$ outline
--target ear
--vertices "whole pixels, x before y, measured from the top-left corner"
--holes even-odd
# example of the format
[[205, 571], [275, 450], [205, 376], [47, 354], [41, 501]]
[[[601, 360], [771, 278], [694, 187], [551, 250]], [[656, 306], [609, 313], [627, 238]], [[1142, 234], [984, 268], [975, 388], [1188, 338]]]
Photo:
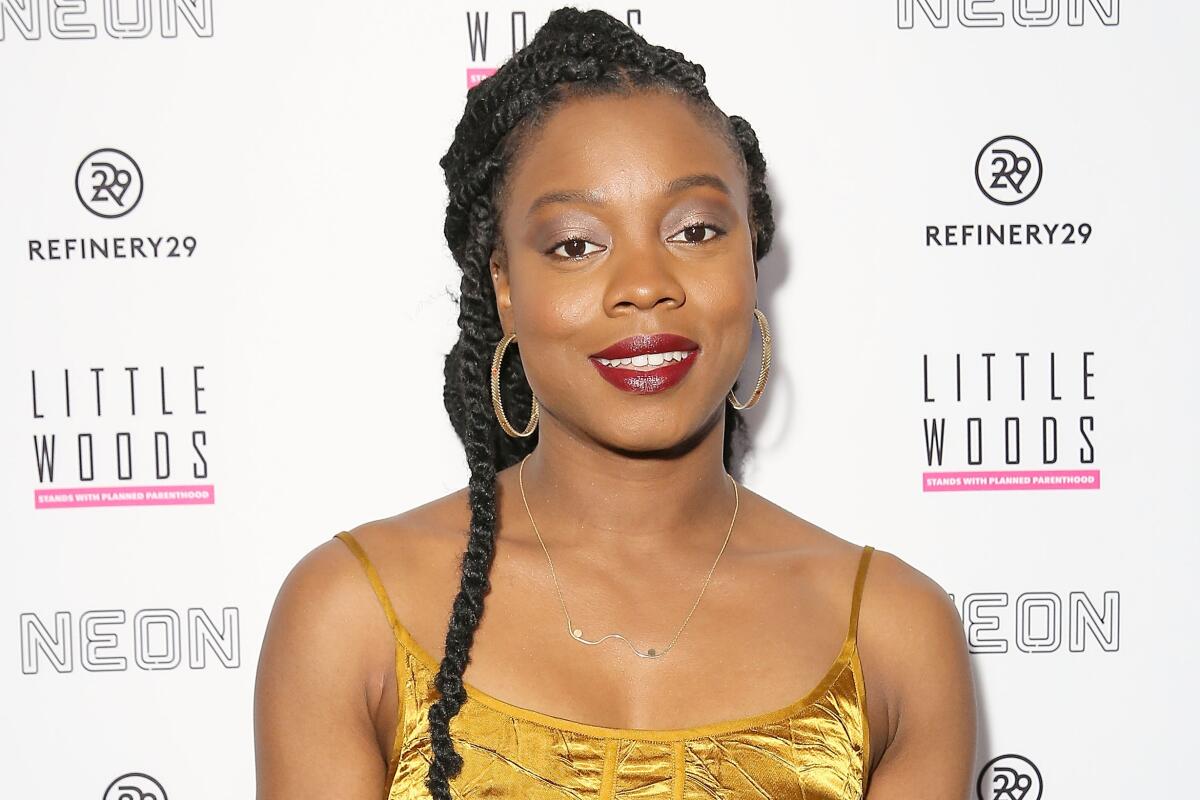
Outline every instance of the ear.
[[503, 255], [498, 249], [494, 249], [489, 260], [489, 270], [493, 284], [501, 327], [505, 334], [514, 331], [512, 313], [509, 274], [508, 268]]

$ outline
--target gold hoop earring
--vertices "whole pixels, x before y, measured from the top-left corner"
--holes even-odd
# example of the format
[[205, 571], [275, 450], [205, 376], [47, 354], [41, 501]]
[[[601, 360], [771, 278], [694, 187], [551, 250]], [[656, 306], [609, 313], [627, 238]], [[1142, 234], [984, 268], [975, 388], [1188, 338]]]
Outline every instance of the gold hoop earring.
[[762, 396], [766, 384], [771, 362], [771, 337], [768, 324], [765, 316], [759, 308], [755, 307], [754, 312], [761, 333], [763, 344], [760, 372], [756, 386], [751, 396], [744, 404], [739, 402], [732, 390], [728, 393], [728, 400], [735, 409], [742, 410], [754, 406]]
[[495, 352], [491, 370], [491, 394], [493, 407], [498, 421], [503, 430], [510, 436], [523, 438], [531, 435], [537, 426], [539, 417], [539, 406], [535, 395], [532, 400], [532, 413], [525, 432], [519, 432], [509, 423], [502, 406], [500, 394], [500, 369], [503, 356], [508, 345], [517, 338], [514, 332], [505, 336], [498, 344]]

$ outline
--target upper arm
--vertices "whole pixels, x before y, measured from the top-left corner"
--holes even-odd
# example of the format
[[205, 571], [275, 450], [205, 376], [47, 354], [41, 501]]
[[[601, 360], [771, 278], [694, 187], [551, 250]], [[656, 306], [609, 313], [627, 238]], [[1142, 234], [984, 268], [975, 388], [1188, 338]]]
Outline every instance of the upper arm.
[[266, 629], [259, 659], [254, 694], [254, 735], [258, 800], [303, 800], [336, 796], [350, 800], [376, 800], [383, 792], [386, 767], [374, 731], [368, 686], [368, 650], [363, 622], [364, 600], [373, 600], [364, 576], [343, 543], [332, 539], [311, 551], [292, 568], [279, 590]]
[[961, 619], [951, 598], [935, 581], [887, 553], [890, 601], [886, 620], [890, 694], [890, 717], [895, 718], [894, 731], [869, 781], [867, 800], [908, 800], [917, 796], [929, 800], [966, 800], [970, 794], [974, 764], [977, 718], [974, 683]]

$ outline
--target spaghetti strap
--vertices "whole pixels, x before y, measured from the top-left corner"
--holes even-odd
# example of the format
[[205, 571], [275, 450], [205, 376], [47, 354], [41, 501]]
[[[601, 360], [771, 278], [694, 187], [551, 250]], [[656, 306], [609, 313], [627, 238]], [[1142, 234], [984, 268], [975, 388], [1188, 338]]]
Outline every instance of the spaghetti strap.
[[404, 740], [405, 712], [404, 693], [404, 674], [400, 667], [400, 659], [406, 651], [400, 625], [391, 602], [376, 570], [359, 542], [347, 531], [341, 531], [333, 538], [338, 538], [352, 551], [359, 561], [385, 613], [397, 645], [395, 653], [396, 657], [397, 718], [392, 747], [387, 764], [387, 778], [389, 788], [395, 778], [398, 767]]
[[863, 546], [853, 589], [849, 627], [846, 639], [857, 641], [857, 629], [862, 595], [867, 569], [874, 547], [870, 545]]
[[389, 623], [398, 642], [401, 642], [398, 619], [388, 595], [376, 570], [359, 542], [347, 531], [341, 531], [334, 536], [341, 540], [352, 551], [359, 561], [383, 609]]

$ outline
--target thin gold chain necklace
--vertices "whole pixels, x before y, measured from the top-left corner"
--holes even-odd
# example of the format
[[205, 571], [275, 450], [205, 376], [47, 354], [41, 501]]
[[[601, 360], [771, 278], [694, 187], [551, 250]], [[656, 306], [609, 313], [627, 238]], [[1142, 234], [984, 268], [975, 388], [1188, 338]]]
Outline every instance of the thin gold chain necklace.
[[726, 473], [733, 485], [735, 498], [735, 507], [732, 520], [721, 548], [705, 579], [699, 594], [684, 620], [666, 648], [661, 651], [651, 648], [646, 652], [639, 651], [628, 638], [619, 633], [609, 633], [597, 640], [590, 640], [583, 637], [581, 629], [574, 626], [566, 606], [551, 558], [534, 521], [526, 496], [523, 481], [523, 467], [530, 454], [521, 460], [519, 471], [519, 483], [524, 504], [535, 533], [546, 555], [560, 604], [563, 610], [569, 635], [578, 642], [589, 645], [596, 645], [610, 638], [618, 638], [625, 642], [639, 657], [656, 659], [662, 657], [673, 648], [677, 640], [699, 603], [709, 583], [716, 566], [727, 545], [737, 518], [739, 503], [737, 481], [730, 475]]

